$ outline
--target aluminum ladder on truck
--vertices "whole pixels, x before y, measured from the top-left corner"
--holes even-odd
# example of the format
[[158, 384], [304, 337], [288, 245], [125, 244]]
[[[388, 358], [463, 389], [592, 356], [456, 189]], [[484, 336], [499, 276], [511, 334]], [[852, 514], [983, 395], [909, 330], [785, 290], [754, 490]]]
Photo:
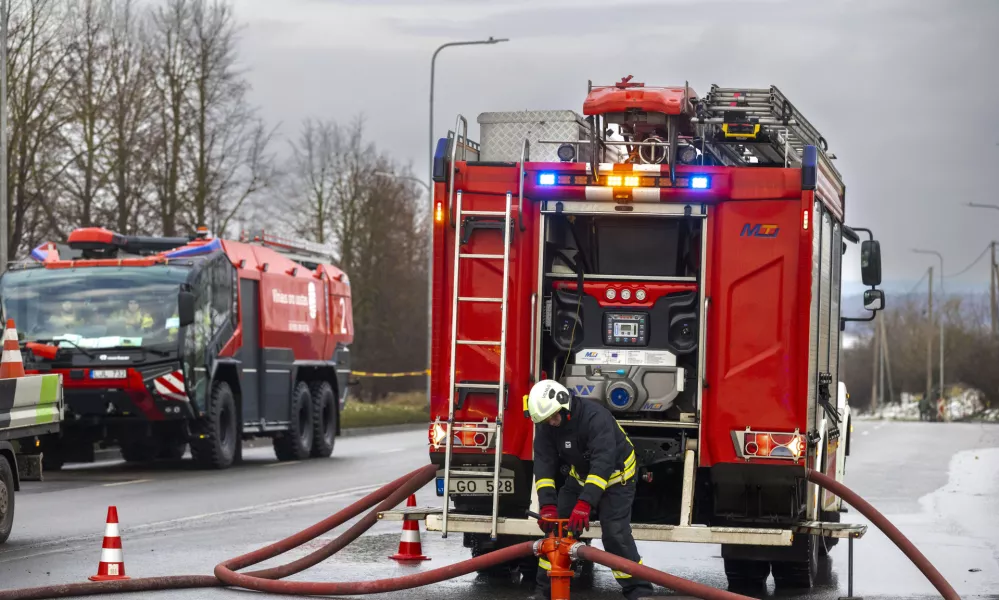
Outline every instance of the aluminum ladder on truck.
[[[491, 539], [496, 540], [500, 488], [499, 477], [501, 471], [503, 430], [504, 394], [506, 390], [507, 306], [509, 287], [510, 248], [513, 220], [511, 214], [512, 192], [505, 193], [505, 211], [462, 210], [462, 190], [454, 190], [454, 167], [460, 142], [467, 138], [467, 121], [459, 114], [454, 139], [450, 152], [450, 163], [448, 205], [454, 209], [452, 222], [455, 226], [454, 241], [454, 267], [452, 296], [448, 415], [445, 445], [444, 479], [443, 485], [444, 495], [442, 522], [442, 537], [447, 538], [451, 476], [481, 477], [484, 471], [452, 470], [453, 442], [455, 433], [466, 431], [493, 433], [495, 455], [492, 476], [493, 480], [491, 526]], [[499, 374], [496, 383], [456, 383], [456, 354], [459, 346], [499, 346]], [[500, 340], [458, 340], [458, 313], [460, 306], [466, 303], [497, 303], [501, 304], [500, 317]], [[497, 400], [496, 422], [487, 428], [454, 425], [455, 393], [458, 388], [478, 391], [495, 389]], [[461, 251], [462, 241], [463, 216], [503, 218], [503, 254], [485, 254], [465, 253]], [[501, 260], [503, 264], [501, 294], [496, 297], [478, 297], [462, 295], [459, 288], [462, 262], [470, 260]]]
[[835, 156], [827, 154], [828, 144], [815, 127], [796, 109], [776, 86], [761, 89], [745, 88], [723, 88], [713, 84], [708, 94], [697, 103], [697, 116], [690, 121], [704, 126], [716, 136], [708, 140], [735, 164], [746, 164], [751, 155], [760, 164], [796, 166], [801, 162], [805, 146], [816, 146], [827, 159]]

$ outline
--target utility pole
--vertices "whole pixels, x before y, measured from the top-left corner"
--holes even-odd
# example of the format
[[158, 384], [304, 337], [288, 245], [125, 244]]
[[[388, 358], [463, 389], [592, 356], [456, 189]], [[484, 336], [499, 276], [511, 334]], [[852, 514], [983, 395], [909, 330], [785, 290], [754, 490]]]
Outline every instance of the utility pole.
[[876, 322], [880, 320], [880, 314], [875, 314], [874, 335], [872, 342], [872, 349], [874, 353], [872, 364], [872, 376], [871, 399], [870, 403], [872, 414], [876, 411], [879, 406], [879, 388], [881, 356], [880, 335], [879, 329]]
[[926, 328], [927, 332], [927, 367], [926, 396], [927, 402], [931, 402], [932, 388], [932, 371], [933, 323], [932, 317], [933, 305], [932, 291], [933, 289], [933, 266], [928, 269], [929, 274], [928, 295], [927, 324]]
[[991, 327], [993, 338], [999, 336], [999, 304], [997, 304], [997, 289], [996, 272], [997, 268], [996, 259], [996, 241], [990, 242], [991, 256], [990, 281], [990, 307]]
[[881, 340], [885, 373], [887, 378], [888, 386], [888, 393], [889, 403], [894, 402], [895, 398], [894, 392], [893, 381], [890, 365], [891, 365], [889, 347], [886, 332], [886, 327], [884, 319], [880, 319], [881, 333]]

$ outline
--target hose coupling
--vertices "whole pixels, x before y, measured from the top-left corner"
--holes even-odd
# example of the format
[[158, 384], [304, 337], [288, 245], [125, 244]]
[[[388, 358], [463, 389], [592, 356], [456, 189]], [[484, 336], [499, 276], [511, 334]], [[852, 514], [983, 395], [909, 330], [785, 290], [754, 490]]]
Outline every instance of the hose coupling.
[[586, 546], [586, 543], [582, 542], [576, 542], [570, 547], [569, 551], [569, 555], [572, 561], [576, 561], [579, 560], [578, 552], [581, 548]]
[[542, 556], [542, 549], [543, 539], [537, 539], [533, 544], [533, 552], [535, 556]]

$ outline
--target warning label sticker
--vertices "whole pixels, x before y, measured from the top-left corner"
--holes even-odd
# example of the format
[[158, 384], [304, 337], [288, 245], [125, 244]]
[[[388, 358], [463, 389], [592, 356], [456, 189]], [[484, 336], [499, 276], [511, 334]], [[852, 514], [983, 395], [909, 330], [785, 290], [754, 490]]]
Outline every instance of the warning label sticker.
[[676, 367], [676, 356], [668, 351], [634, 350], [584, 349], [576, 354], [575, 360], [576, 364], [601, 365], [623, 365]]

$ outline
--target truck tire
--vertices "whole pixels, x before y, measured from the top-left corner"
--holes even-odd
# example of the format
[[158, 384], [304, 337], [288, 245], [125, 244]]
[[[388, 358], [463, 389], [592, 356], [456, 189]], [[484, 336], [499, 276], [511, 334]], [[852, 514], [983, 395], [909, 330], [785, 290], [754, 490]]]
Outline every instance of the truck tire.
[[304, 460], [309, 457], [313, 444], [313, 408], [312, 397], [307, 382], [298, 382], [291, 397], [290, 424], [289, 429], [273, 439], [273, 444], [276, 456], [280, 461]]
[[780, 590], [789, 589], [809, 589], [813, 586], [818, 570], [818, 548], [822, 542], [812, 535], [805, 535], [805, 548], [800, 561], [775, 561], [771, 563], [776, 589]]
[[744, 590], [757, 590], [764, 587], [771, 570], [770, 562], [725, 558], [724, 567], [729, 587], [733, 589]]
[[13, 525], [15, 502], [14, 481], [13, 472], [10, 464], [5, 456], [0, 455], [0, 544], [5, 543], [11, 532]]
[[312, 404], [313, 439], [310, 453], [312, 457], [323, 458], [330, 457], [334, 449], [338, 415], [337, 398], [332, 386], [326, 380], [312, 383], [310, 389]]
[[215, 381], [212, 387], [205, 423], [205, 437], [191, 443], [191, 450], [194, 460], [204, 468], [221, 469], [228, 468], [233, 463], [239, 436], [237, 424], [237, 414], [233, 394], [228, 384], [224, 381]]

